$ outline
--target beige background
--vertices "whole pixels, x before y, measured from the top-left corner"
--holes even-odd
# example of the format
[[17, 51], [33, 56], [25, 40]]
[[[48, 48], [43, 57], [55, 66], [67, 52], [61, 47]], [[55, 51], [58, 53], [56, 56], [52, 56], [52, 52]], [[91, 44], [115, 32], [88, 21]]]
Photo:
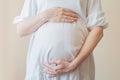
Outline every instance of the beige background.
[[[16, 34], [16, 30], [15, 25], [12, 25], [12, 21], [15, 16], [19, 14], [23, 3], [23, 0], [0, 0], [0, 80], [24, 80], [25, 70], [25, 63], [26, 55], [28, 44], [29, 37], [23, 38], [21, 38]], [[119, 7], [120, 0], [102, 0], [103, 5], [107, 20], [109, 23], [109, 28], [106, 29], [104, 35], [103, 39], [100, 42], [94, 52], [95, 57], [96, 69], [96, 80], [120, 80], [120, 41], [120, 27], [119, 23], [120, 19], [120, 12]]]

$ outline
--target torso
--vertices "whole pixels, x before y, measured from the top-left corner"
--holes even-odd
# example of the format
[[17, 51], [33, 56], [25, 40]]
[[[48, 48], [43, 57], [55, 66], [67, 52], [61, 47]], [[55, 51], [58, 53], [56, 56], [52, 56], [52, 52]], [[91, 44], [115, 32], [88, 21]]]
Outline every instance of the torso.
[[[62, 23], [48, 22], [41, 26], [35, 33], [35, 41], [36, 41], [35, 43], [40, 46], [44, 46], [47, 50], [48, 48], [50, 52], [49, 57], [53, 59], [54, 58], [64, 59], [69, 60], [73, 60], [75, 57], [78, 51], [81, 47], [86, 36], [87, 30], [85, 29], [87, 29], [85, 25], [79, 26], [83, 23], [79, 20], [77, 22], [73, 23]], [[61, 7], [70, 9], [76, 12], [80, 15], [83, 16], [81, 15], [85, 12], [80, 13], [80, 10], [81, 12], [78, 2], [80, 0], [75, 0], [67, 1], [69, 0], [64, 0], [64, 3], [63, 0], [46, 0], [42, 2], [44, 3], [44, 4], [41, 10], [42, 11], [55, 7]], [[65, 3], [69, 3], [70, 4], [65, 4]], [[82, 0], [81, 0], [82, 2], [84, 1]], [[79, 18], [83, 19], [81, 17]], [[39, 4], [38, 1], [37, 3]], [[48, 2], [45, 2], [46, 1]]]

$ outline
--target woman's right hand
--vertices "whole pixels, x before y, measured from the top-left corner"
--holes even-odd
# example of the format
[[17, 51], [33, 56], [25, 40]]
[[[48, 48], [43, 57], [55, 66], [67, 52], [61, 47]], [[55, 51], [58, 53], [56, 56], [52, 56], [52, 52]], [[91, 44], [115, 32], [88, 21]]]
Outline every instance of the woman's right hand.
[[77, 21], [78, 17], [78, 14], [74, 12], [71, 10], [59, 7], [54, 7], [56, 8], [52, 8], [44, 11], [43, 12], [36, 16], [34, 16], [30, 18], [20, 22], [21, 23], [17, 24], [17, 33], [21, 36], [25, 36], [35, 31], [42, 25], [47, 22], [66, 22], [71, 23]]
[[66, 22], [71, 23], [77, 21], [79, 15], [75, 12], [71, 10], [64, 8], [60, 7], [57, 7], [49, 9], [45, 11], [44, 10], [44, 15], [47, 16], [48, 20], [48, 22]]

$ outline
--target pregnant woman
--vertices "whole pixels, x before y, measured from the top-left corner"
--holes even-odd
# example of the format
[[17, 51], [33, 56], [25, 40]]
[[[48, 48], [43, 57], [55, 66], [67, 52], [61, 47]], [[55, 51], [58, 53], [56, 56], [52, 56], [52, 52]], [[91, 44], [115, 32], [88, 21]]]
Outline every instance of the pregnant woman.
[[92, 53], [94, 49], [103, 36], [103, 28], [104, 30], [107, 26], [107, 22], [105, 20], [104, 14], [101, 7], [101, 3], [100, 0], [25, 0], [20, 16], [16, 16], [13, 23], [17, 24], [17, 33], [21, 36], [25, 36], [31, 34], [31, 37], [28, 51], [26, 65], [27, 63], [26, 70], [26, 75], [25, 80], [94, 80], [95, 74], [94, 58]]

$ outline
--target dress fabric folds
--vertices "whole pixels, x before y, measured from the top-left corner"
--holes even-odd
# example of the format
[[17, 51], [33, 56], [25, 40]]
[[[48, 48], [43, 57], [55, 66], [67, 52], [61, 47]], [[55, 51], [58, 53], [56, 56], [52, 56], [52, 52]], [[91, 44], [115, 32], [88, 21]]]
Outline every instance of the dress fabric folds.
[[19, 16], [16, 16], [13, 22], [15, 24], [16, 24], [26, 19], [29, 19], [30, 17], [38, 15], [41, 12], [54, 7], [61, 7], [69, 9], [79, 14], [79, 18], [76, 22], [72, 23], [58, 22], [48, 22], [39, 27], [36, 31], [31, 34], [31, 36], [28, 51], [26, 62], [26, 73], [25, 80], [95, 80], [95, 70], [94, 57], [92, 53], [81, 63], [75, 71], [63, 74], [53, 78], [48, 78], [48, 76], [46, 73], [42, 73], [43, 68], [42, 66], [44, 62], [48, 62], [53, 59], [58, 59], [71, 61], [75, 59], [79, 53], [80, 49], [84, 43], [89, 33], [89, 28], [97, 27], [99, 26], [104, 28], [104, 30], [107, 26], [107, 22], [105, 20], [104, 13], [102, 10], [101, 4], [100, 0], [25, 0], [22, 10]]

